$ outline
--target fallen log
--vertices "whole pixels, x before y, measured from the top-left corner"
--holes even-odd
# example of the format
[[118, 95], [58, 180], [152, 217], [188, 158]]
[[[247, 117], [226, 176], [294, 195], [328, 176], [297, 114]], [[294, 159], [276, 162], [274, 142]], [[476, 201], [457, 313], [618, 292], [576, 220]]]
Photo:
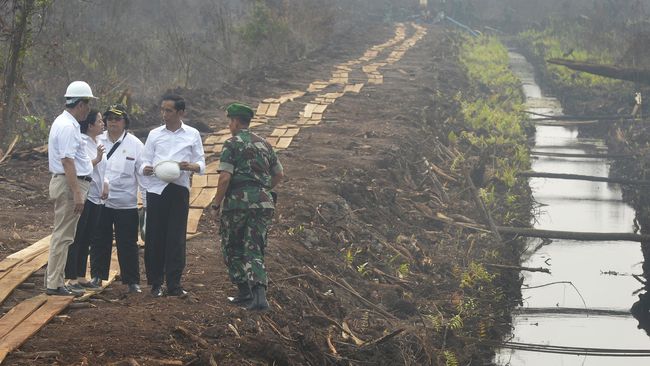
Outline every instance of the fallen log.
[[546, 61], [551, 64], [564, 66], [570, 69], [619, 80], [623, 80], [647, 84], [650, 84], [650, 70], [617, 66], [613, 65], [598, 64], [587, 62], [582, 62], [573, 60], [559, 59], [550, 59]]
[[582, 180], [586, 181], [615, 183], [620, 184], [642, 186], [650, 185], [650, 181], [646, 180], [638, 180], [619, 178], [602, 177], [572, 174], [555, 173], [551, 173], [530, 171], [522, 171], [517, 174], [518, 176], [527, 177], [549, 178], [560, 179]]
[[507, 227], [499, 226], [498, 231], [502, 234], [513, 234], [528, 237], [532, 237], [554, 239], [574, 240], [581, 241], [621, 241], [644, 242], [650, 242], [650, 235], [637, 234], [631, 233], [618, 233], [604, 232], [600, 233], [592, 232], [577, 232], [565, 231], [545, 230], [517, 227]]
[[499, 264], [483, 263], [484, 266], [489, 267], [500, 269], [504, 269], [521, 271], [536, 272], [542, 272], [550, 274], [551, 273], [549, 269], [540, 267], [539, 268], [527, 267], [519, 266], [505, 265]]
[[593, 315], [616, 316], [632, 316], [628, 310], [618, 310], [600, 309], [578, 308], [551, 307], [547, 308], [541, 308], [521, 307], [514, 310], [514, 313], [521, 314], [552, 314], [575, 315]]
[[609, 159], [628, 158], [636, 156], [632, 154], [583, 154], [561, 153], [547, 152], [535, 151], [531, 151], [530, 154], [536, 156], [557, 157], [564, 157], [571, 158], [569, 157], [580, 158], [592, 158]]
[[611, 120], [626, 119], [630, 119], [633, 117], [630, 115], [568, 115], [554, 115], [546, 114], [530, 111], [524, 111], [525, 113], [530, 114], [535, 116], [544, 117], [534, 120], [565, 120], [567, 121], [572, 120], [576, 121], [595, 120]]

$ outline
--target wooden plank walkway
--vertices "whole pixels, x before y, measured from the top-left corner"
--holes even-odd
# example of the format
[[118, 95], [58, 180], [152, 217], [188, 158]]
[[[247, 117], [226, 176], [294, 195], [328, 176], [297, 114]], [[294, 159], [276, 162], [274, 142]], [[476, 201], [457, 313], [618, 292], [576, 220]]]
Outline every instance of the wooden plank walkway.
[[[365, 83], [349, 83], [349, 73], [355, 66], [371, 61], [377, 57], [387, 48], [399, 45], [385, 61], [362, 66], [368, 71], [368, 83], [383, 84], [383, 75], [379, 72], [379, 68], [397, 61], [426, 34], [426, 29], [416, 24], [411, 24], [415, 31], [414, 36], [406, 40], [406, 25], [398, 24], [393, 38], [383, 44], [374, 46], [360, 58], [336, 66], [329, 81], [313, 81], [305, 91], [294, 91], [283, 95], [278, 98], [268, 98], [260, 102], [250, 126], [252, 128], [267, 124], [270, 118], [277, 117], [281, 105], [301, 97], [310, 92], [319, 92], [333, 85], [341, 86], [341, 91], [318, 94], [299, 115], [297, 124], [278, 126], [268, 139], [276, 149], [288, 149], [303, 127], [319, 124], [328, 107], [338, 99], [349, 93], [359, 93]], [[20, 303], [0, 319], [0, 364], [8, 354], [19, 347], [73, 301], [73, 297], [48, 296], [41, 294]], [[47, 263], [50, 235], [35, 243], [31, 246], [9, 256], [0, 263], [0, 304], [21, 283], [33, 273]], [[187, 236], [188, 240], [198, 235], [198, 226], [205, 209], [210, 205], [217, 192], [218, 173], [216, 172], [218, 161], [207, 164], [205, 176], [193, 175], [190, 193], [190, 208], [188, 216]], [[223, 144], [230, 136], [229, 129], [223, 129], [205, 138], [204, 143], [206, 160], [210, 157], [218, 157], [223, 148]], [[108, 281], [103, 282], [102, 290], [110, 285], [120, 272], [115, 249], [111, 261], [111, 270]], [[76, 301], [85, 301], [95, 293], [88, 292]]]

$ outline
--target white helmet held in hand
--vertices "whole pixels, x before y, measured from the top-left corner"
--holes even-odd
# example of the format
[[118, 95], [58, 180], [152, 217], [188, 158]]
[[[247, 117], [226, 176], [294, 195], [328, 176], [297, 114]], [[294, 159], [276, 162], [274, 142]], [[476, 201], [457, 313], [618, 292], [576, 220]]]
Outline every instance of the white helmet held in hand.
[[96, 97], [94, 96], [90, 87], [86, 82], [82, 81], [74, 81], [68, 85], [64, 98], [92, 98], [96, 99]]
[[178, 162], [172, 161], [162, 161], [155, 165], [154, 170], [155, 176], [164, 181], [169, 183], [179, 178], [181, 173], [180, 168]]

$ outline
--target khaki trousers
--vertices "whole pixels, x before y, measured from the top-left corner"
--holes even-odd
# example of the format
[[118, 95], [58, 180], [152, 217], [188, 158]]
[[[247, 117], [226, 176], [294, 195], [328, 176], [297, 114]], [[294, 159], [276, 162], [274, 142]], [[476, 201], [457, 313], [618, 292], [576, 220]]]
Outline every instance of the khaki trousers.
[[[49, 189], [50, 198], [54, 201], [54, 228], [51, 238], [47, 269], [45, 281], [46, 288], [54, 289], [64, 286], [65, 269], [67, 258], [68, 247], [73, 243], [77, 225], [80, 215], [74, 213], [74, 203], [73, 194], [67, 183], [64, 175], [56, 175], [51, 178]], [[86, 198], [90, 183], [83, 180], [78, 180], [78, 184], [82, 194], [82, 199]]]

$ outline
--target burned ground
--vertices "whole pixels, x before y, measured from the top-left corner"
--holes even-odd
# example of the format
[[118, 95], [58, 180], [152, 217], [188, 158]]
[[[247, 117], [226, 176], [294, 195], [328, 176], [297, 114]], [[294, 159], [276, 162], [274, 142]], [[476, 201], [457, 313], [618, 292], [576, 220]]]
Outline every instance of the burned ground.
[[[225, 298], [235, 290], [227, 279], [219, 248], [217, 224], [206, 213], [199, 227], [203, 234], [188, 242], [184, 284], [191, 295], [187, 298], [153, 298], [147, 293], [127, 296], [123, 285], [116, 283], [89, 309], [67, 310], [20, 348], [25, 352], [56, 350], [62, 353], [57, 359], [25, 359], [10, 354], [6, 364], [27, 365], [72, 364], [127, 364], [131, 358], [139, 364], [210, 364], [211, 359], [220, 365], [443, 364], [452, 351], [460, 361], [490, 362], [490, 351], [465, 338], [457, 337], [451, 319], [466, 300], [472, 298], [482, 315], [465, 323], [465, 336], [494, 338], [508, 328], [507, 310], [517, 299], [518, 284], [513, 274], [497, 275], [492, 287], [460, 289], [460, 271], [490, 256], [495, 261], [516, 262], [516, 253], [509, 254], [486, 233], [445, 223], [449, 217], [470, 226], [482, 221], [462, 173], [450, 167], [460, 152], [442, 143], [454, 124], [462, 123], [454, 95], [470, 92], [468, 81], [456, 58], [457, 36], [432, 27], [427, 36], [394, 65], [383, 67], [384, 84], [365, 87], [359, 95], [345, 96], [328, 108], [323, 124], [301, 130], [289, 149], [280, 154], [287, 178], [278, 191], [280, 198], [266, 256], [270, 277], [269, 299], [273, 310], [263, 314], [252, 314], [227, 304]], [[0, 221], [1, 258], [51, 233], [52, 212], [47, 197], [47, 158], [11, 161], [0, 168], [0, 206], [4, 214]], [[279, 71], [269, 70], [263, 80], [253, 79], [229, 89], [200, 96], [191, 94], [189, 101], [201, 99], [198, 115], [213, 129], [223, 128], [225, 119], [218, 108], [235, 99], [252, 103], [294, 89], [304, 89], [309, 82], [327, 77], [334, 64], [361, 56], [367, 47], [391, 37], [392, 27], [373, 30], [342, 45], [342, 50], [319, 57], [319, 63], [303, 61]], [[283, 105], [276, 125], [295, 122], [306, 100], [299, 100]], [[18, 289], [3, 305], [9, 307], [39, 291]], [[424, 158], [440, 170], [435, 180], [425, 168]], [[440, 313], [444, 326], [434, 323]], [[32, 278], [39, 288], [39, 275]]]

